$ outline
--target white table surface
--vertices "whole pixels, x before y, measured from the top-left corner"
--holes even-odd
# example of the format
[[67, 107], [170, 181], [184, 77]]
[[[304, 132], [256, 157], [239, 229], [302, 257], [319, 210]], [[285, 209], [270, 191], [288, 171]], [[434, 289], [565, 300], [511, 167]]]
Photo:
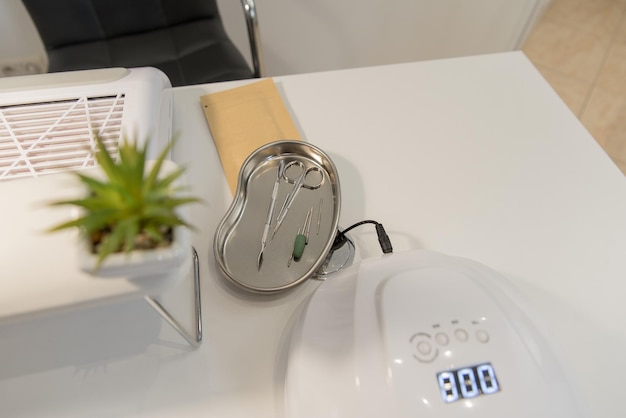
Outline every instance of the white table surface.
[[[384, 223], [396, 251], [422, 248], [475, 259], [504, 273], [522, 290], [534, 315], [541, 318], [539, 326], [553, 344], [579, 396], [593, 417], [620, 417], [626, 343], [626, 256], [626, 180], [521, 52], [275, 78], [304, 138], [328, 152], [338, 168], [342, 189], [342, 226], [367, 218]], [[173, 159], [188, 165], [193, 189], [208, 202], [192, 209], [192, 218], [198, 229], [193, 240], [201, 259], [204, 342], [198, 350], [188, 349], [178, 335], [143, 301], [127, 301], [0, 326], [0, 417], [171, 417], [272, 417], [282, 415], [282, 372], [291, 321], [318, 282], [310, 281], [290, 292], [272, 297], [250, 296], [228, 286], [218, 273], [212, 254], [213, 232], [230, 203], [230, 195], [200, 104], [199, 96], [241, 84], [241, 82], [174, 88], [174, 125], [182, 134]], [[164, 296], [163, 302], [191, 323], [191, 285], [188, 280]], [[380, 254], [373, 229], [365, 227], [353, 231], [360, 258], [376, 257]]]

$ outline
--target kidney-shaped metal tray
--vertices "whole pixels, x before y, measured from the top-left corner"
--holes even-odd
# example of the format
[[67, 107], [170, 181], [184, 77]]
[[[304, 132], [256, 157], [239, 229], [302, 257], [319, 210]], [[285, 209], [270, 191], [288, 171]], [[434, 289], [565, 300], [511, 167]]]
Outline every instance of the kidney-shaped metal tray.
[[[216, 232], [214, 240], [214, 252], [218, 265], [226, 277], [245, 289], [260, 293], [280, 291], [296, 285], [314, 275], [323, 264], [330, 251], [337, 229], [340, 210], [340, 187], [336, 168], [328, 156], [320, 149], [303, 141], [278, 141], [266, 145], [253, 152], [244, 163], [239, 174], [237, 191], [233, 201]], [[275, 185], [277, 190], [273, 213], [270, 220], [262, 262], [259, 268], [259, 255], [269, 214]], [[274, 234], [281, 210], [294, 187], [298, 190], [279, 227]], [[296, 237], [300, 234], [308, 238], [300, 257], [293, 258]], [[304, 183], [299, 187], [298, 178], [304, 171], [305, 175]], [[297, 244], [301, 249], [303, 240], [301, 236]]]

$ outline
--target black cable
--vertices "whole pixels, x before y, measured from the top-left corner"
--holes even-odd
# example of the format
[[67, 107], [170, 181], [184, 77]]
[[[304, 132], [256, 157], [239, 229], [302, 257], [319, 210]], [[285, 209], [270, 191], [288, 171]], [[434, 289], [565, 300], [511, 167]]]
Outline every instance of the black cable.
[[380, 246], [383, 253], [393, 253], [393, 248], [390, 239], [385, 230], [382, 224], [376, 221], [370, 220], [363, 220], [352, 225], [342, 231], [338, 231], [338, 232], [333, 243], [332, 250], [336, 250], [345, 244], [347, 240], [346, 233], [351, 230], [355, 228], [364, 224], [374, 224], [375, 226]]

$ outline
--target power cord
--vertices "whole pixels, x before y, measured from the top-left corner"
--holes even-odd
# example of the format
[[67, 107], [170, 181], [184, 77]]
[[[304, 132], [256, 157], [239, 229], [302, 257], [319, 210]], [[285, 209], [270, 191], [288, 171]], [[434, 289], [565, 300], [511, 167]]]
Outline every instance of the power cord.
[[338, 232], [333, 243], [332, 252], [340, 248], [345, 244], [348, 239], [345, 234], [351, 230], [355, 228], [364, 224], [374, 224], [375, 226], [378, 239], [382, 252], [386, 254], [388, 253], [392, 253], [393, 251], [392, 245], [390, 239], [381, 223], [371, 220], [364, 220], [354, 224], [343, 230]]

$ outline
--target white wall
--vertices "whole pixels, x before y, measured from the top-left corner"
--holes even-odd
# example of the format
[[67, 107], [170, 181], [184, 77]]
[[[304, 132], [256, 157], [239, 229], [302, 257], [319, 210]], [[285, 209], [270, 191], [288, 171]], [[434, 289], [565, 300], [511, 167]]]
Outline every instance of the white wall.
[[[518, 49], [532, 24], [550, 0], [256, 0], [268, 76], [440, 58], [496, 52]], [[249, 60], [249, 49], [240, 0], [217, 0], [229, 35]]]
[[46, 72], [48, 62], [45, 50], [33, 23], [20, 0], [0, 0], [0, 77], [5, 76], [37, 73]]
[[[271, 76], [420, 60], [495, 52], [518, 49], [536, 19], [550, 0], [256, 0], [266, 65], [266, 73]], [[47, 56], [34, 26], [20, 0], [0, 0], [0, 76], [43, 71], [47, 68]], [[240, 0], [217, 0], [228, 33], [250, 62], [249, 44]]]

